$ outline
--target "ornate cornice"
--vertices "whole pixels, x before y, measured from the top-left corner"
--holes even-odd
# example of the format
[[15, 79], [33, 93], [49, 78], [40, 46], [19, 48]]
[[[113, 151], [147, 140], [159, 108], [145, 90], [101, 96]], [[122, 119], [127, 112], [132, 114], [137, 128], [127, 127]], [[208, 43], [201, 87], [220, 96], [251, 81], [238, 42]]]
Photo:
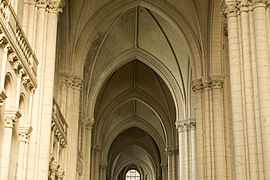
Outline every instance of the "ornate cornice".
[[4, 102], [7, 97], [6, 93], [4, 89], [1, 89], [0, 92], [0, 107], [3, 106]]
[[224, 81], [224, 77], [222, 76], [213, 76], [209, 77], [205, 77], [195, 80], [193, 80], [192, 87], [193, 92], [198, 93], [200, 93], [206, 90], [219, 89], [223, 88]]

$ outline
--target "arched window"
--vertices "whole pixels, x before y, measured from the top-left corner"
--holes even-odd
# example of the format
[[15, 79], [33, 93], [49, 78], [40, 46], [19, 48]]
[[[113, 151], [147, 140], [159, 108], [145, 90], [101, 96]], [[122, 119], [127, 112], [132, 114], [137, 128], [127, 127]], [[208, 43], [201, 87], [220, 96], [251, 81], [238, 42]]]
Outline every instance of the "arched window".
[[124, 180], [140, 180], [140, 175], [138, 171], [134, 169], [129, 170], [126, 174], [126, 179]]

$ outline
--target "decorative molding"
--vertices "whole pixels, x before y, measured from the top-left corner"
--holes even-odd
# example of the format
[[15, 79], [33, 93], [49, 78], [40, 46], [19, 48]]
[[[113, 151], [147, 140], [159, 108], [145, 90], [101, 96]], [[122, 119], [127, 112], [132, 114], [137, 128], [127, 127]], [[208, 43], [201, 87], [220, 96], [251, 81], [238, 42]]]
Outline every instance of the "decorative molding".
[[7, 97], [6, 93], [4, 89], [1, 89], [0, 92], [0, 107], [3, 106], [4, 102]]
[[13, 128], [14, 126], [22, 115], [20, 112], [21, 111], [15, 110], [6, 110], [5, 113], [5, 128]]
[[223, 88], [224, 82], [224, 77], [222, 76], [212, 76], [210, 77], [205, 77], [195, 80], [193, 80], [192, 84], [192, 88], [193, 92], [198, 93], [200, 93], [206, 90], [220, 89]]
[[30, 126], [28, 127], [20, 127], [18, 128], [19, 136], [19, 141], [22, 142], [29, 143], [30, 137], [32, 131], [32, 127]]

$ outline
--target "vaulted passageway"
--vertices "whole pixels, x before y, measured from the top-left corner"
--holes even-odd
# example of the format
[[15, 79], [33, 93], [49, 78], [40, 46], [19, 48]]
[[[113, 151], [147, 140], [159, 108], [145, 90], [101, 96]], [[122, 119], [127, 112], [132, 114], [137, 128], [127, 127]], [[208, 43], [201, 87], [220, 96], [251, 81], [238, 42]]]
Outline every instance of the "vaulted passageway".
[[[179, 177], [179, 135], [175, 125], [178, 119], [183, 119], [191, 115], [190, 107], [191, 103], [190, 87], [192, 76], [192, 67], [190, 49], [181, 30], [176, 28], [155, 12], [143, 7], [138, 6], [127, 10], [112, 18], [96, 36], [89, 49], [84, 68], [84, 75], [86, 84], [85, 93], [82, 99], [85, 105], [83, 109], [86, 117], [90, 118], [93, 124], [91, 132], [90, 141], [92, 149], [91, 153], [90, 172], [91, 179], [123, 179], [127, 171], [132, 167], [136, 168], [140, 173], [142, 179], [173, 179]], [[81, 152], [89, 139], [85, 135], [81, 140]]]
[[145, 64], [137, 60], [134, 60], [122, 66], [111, 75], [103, 85], [99, 93], [95, 109], [95, 115], [96, 123], [93, 128], [93, 138], [92, 142], [95, 147], [100, 147], [100, 152], [93, 154], [94, 161], [100, 160], [101, 161], [93, 166], [96, 168], [100, 166], [105, 167], [100, 170], [99, 177], [111, 179], [118, 179], [121, 171], [132, 165], [141, 168], [142, 177], [148, 177], [148, 179], [161, 179], [163, 173], [164, 178], [167, 173], [166, 165], [168, 161], [166, 148], [177, 149], [177, 134], [175, 126], [175, 108], [172, 96], [164, 81], [160, 78], [158, 74]]

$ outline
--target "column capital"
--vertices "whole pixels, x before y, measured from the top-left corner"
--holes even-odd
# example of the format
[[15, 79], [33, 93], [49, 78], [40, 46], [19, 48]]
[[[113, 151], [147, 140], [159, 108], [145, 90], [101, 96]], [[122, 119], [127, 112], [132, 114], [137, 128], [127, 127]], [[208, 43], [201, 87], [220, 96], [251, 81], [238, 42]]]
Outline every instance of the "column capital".
[[0, 89], [0, 107], [3, 106], [4, 102], [7, 97], [6, 93], [4, 89]]
[[84, 119], [80, 119], [79, 124], [82, 128], [88, 129], [92, 129], [94, 123], [94, 119], [92, 118], [86, 118]]
[[71, 75], [67, 73], [60, 73], [59, 76], [62, 84], [63, 84], [69, 87], [76, 89], [81, 89], [83, 84], [83, 79], [80, 77], [75, 75]]
[[63, 12], [64, 0], [47, 0], [47, 8], [48, 12], [57, 14], [57, 15], [61, 12]]
[[32, 131], [32, 127], [30, 126], [28, 127], [20, 127], [18, 128], [19, 134], [19, 141], [22, 142], [29, 143], [30, 136]]
[[5, 113], [5, 127], [8, 128], [13, 128], [15, 123], [18, 121], [22, 114], [21, 115], [20, 111], [16, 110], [12, 110], [12, 109], [10, 110], [6, 110]]
[[232, 17], [237, 16], [239, 9], [239, 1], [227, 0], [225, 0], [224, 4], [225, 4], [223, 8], [223, 12], [226, 17]]
[[260, 7], [266, 8], [270, 3], [270, 1], [268, 0], [255, 0], [255, 2], [253, 2], [253, 9]]
[[224, 76], [211, 76], [207, 77], [203, 77], [199, 79], [193, 80], [192, 84], [192, 88], [193, 92], [198, 93], [200, 93], [206, 90], [219, 89], [223, 88], [224, 80]]

